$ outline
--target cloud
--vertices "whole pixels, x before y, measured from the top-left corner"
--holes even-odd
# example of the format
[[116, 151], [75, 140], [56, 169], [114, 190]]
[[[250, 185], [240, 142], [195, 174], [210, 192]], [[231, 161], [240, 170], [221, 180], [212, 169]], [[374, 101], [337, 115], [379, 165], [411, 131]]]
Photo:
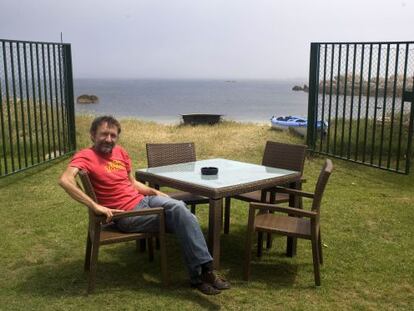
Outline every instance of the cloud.
[[34, 1], [24, 0], [18, 1], [2, 0], [0, 14], [0, 27], [3, 38], [46, 41], [59, 41], [61, 31], [65, 41], [71, 43], [75, 77], [164, 78], [290, 78], [307, 76], [309, 64], [309, 46], [311, 41], [360, 41], [383, 40], [410, 40], [412, 31], [410, 9], [414, 1], [396, 2], [388, 0], [311, 1], [243, 0], [202, 0], [198, 1], [182, 0], [161, 1], [157, 0], [138, 0], [108, 1], [88, 0], [58, 1], [44, 0]]

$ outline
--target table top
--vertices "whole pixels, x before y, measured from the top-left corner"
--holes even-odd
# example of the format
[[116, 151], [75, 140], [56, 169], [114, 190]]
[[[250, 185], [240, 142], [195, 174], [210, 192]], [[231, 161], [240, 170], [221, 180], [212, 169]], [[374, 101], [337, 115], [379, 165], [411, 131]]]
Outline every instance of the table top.
[[[136, 177], [154, 183], [159, 183], [182, 190], [197, 193], [211, 197], [217, 197], [235, 194], [262, 189], [267, 186], [285, 183], [294, 181], [300, 178], [300, 172], [259, 165], [219, 158], [214, 159], [202, 160], [191, 162], [136, 170]], [[218, 175], [201, 175], [201, 167], [218, 167]]]

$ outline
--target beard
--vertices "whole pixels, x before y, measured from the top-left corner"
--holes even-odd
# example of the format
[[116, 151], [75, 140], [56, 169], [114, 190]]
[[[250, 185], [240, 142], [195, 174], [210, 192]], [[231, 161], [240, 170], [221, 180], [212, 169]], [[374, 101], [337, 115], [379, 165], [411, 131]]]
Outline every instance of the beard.
[[98, 143], [95, 143], [95, 144], [94, 148], [99, 152], [103, 154], [110, 154], [115, 145], [115, 143], [109, 143], [102, 142]]

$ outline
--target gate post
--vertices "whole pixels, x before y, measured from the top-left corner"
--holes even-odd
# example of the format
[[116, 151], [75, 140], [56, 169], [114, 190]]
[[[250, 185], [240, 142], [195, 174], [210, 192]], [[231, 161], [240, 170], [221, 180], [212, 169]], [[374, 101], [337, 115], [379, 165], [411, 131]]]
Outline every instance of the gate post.
[[70, 145], [72, 150], [76, 150], [76, 133], [75, 126], [74, 103], [73, 79], [72, 65], [71, 48], [70, 43], [63, 46], [63, 57], [65, 69], [66, 98], [68, 106], [68, 112], [69, 136]]
[[408, 175], [410, 171], [411, 153], [413, 134], [414, 111], [413, 107], [414, 103], [414, 77], [413, 80], [413, 90], [410, 92], [404, 91], [402, 97], [403, 95], [403, 101], [410, 102], [411, 105], [410, 110], [410, 116], [408, 132], [408, 141], [406, 155], [406, 172], [404, 173]]
[[315, 148], [315, 133], [316, 135], [315, 127], [317, 119], [317, 112], [319, 80], [319, 66], [318, 59], [319, 61], [320, 44], [316, 43], [311, 43], [310, 52], [310, 58], [309, 81], [308, 108], [307, 129], [307, 144], [309, 149], [314, 150]]

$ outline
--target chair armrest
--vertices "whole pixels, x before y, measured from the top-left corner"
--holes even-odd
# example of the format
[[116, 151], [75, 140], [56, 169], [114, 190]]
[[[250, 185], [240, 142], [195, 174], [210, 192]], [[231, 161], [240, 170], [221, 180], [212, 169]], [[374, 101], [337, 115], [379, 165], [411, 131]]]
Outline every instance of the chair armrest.
[[[156, 207], [158, 208], [143, 208], [139, 210], [129, 211], [113, 215], [112, 220], [119, 219], [127, 217], [141, 216], [148, 215], [159, 215], [164, 213], [164, 208], [160, 207]], [[96, 219], [101, 222], [106, 222], [106, 216], [102, 215], [97, 215], [96, 213]]]
[[130, 211], [122, 213], [116, 214], [111, 218], [114, 219], [118, 219], [127, 217], [142, 216], [147, 215], [151, 215], [153, 214], [158, 215], [164, 213], [164, 208], [160, 207], [156, 207], [158, 208], [143, 208], [139, 210]]
[[255, 209], [263, 211], [272, 211], [281, 212], [298, 216], [313, 218], [317, 216], [316, 212], [299, 209], [290, 207], [285, 207], [272, 204], [260, 203], [250, 203], [250, 209]]
[[[307, 179], [302, 177], [301, 178], [299, 181], [295, 182], [289, 183], [289, 185], [287, 189], [295, 189], [289, 187], [295, 187], [292, 185], [297, 184], [300, 186], [304, 183], [308, 182], [307, 181]], [[267, 188], [262, 190], [262, 191], [269, 192], [281, 192], [276, 188], [286, 188], [282, 186], [272, 186], [274, 187]]]
[[275, 191], [276, 191], [280, 193], [285, 193], [293, 195], [306, 197], [309, 198], [314, 198], [314, 194], [312, 193], [306, 192], [299, 190], [288, 188], [280, 187], [276, 186], [278, 187], [275, 187]]

